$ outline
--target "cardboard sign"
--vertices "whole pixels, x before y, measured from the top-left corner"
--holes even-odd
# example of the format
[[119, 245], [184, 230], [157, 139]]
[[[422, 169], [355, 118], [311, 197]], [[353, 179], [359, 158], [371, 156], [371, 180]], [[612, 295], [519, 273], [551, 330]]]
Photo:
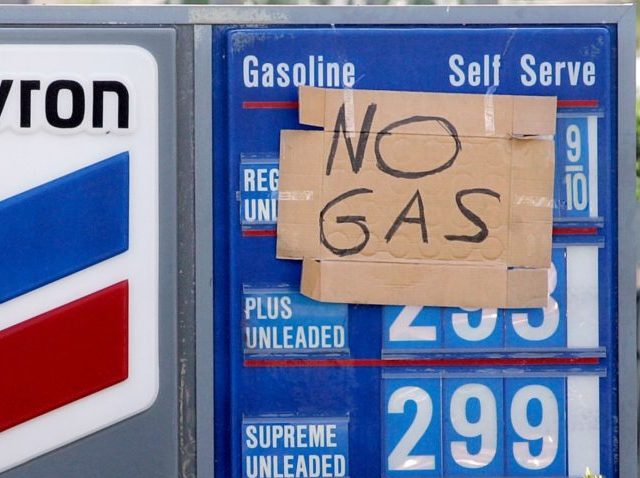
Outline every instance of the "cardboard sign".
[[277, 254], [280, 259], [304, 259], [301, 286], [302, 293], [318, 300], [333, 302], [478, 307], [538, 307], [547, 305], [547, 269], [550, 265], [553, 193], [555, 110], [555, 97], [501, 96], [300, 88], [300, 122], [323, 127], [323, 131], [281, 131], [278, 236]]

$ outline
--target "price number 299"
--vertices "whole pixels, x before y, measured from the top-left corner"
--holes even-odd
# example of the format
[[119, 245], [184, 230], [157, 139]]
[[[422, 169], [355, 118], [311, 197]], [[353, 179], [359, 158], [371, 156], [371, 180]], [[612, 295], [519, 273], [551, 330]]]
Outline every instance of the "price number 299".
[[460, 476], [540, 476], [561, 475], [565, 474], [564, 380], [559, 378], [547, 378], [543, 380], [490, 378], [477, 380], [461, 379], [405, 378], [393, 378], [385, 380], [386, 416], [385, 423], [386, 477]]

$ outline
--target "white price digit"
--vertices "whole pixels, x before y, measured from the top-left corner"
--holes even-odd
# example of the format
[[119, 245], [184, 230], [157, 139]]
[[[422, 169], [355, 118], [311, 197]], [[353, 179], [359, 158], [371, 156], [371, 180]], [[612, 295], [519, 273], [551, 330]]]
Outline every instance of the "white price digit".
[[[580, 211], [586, 209], [588, 202], [588, 185], [587, 178], [583, 170], [583, 166], [578, 164], [568, 164], [565, 169], [566, 173], [564, 178], [567, 204], [567, 209], [571, 210], [575, 209]], [[581, 147], [581, 131], [577, 124], [572, 124], [567, 127], [566, 136], [567, 149], [566, 154], [570, 163], [577, 163], [580, 159], [582, 154]]]
[[416, 405], [416, 414], [412, 423], [388, 457], [388, 470], [435, 470], [435, 455], [411, 455], [410, 453], [429, 427], [433, 414], [433, 402], [427, 392], [419, 387], [411, 386], [398, 388], [389, 398], [388, 413], [403, 414], [407, 401], [413, 401]]
[[[464, 437], [471, 438], [479, 436], [481, 445], [479, 451], [474, 454], [469, 453], [467, 441], [452, 441], [450, 445], [453, 458], [460, 467], [475, 469], [489, 465], [496, 455], [498, 434], [497, 425], [497, 409], [495, 396], [486, 385], [474, 383], [476, 384], [466, 384], [456, 389], [452, 396], [450, 406], [450, 414], [452, 425], [455, 431]], [[480, 413], [477, 422], [470, 422], [466, 414], [467, 401], [472, 398], [476, 398], [480, 404]]]
[[550, 295], [556, 291], [557, 283], [557, 271], [555, 266], [552, 262], [548, 277], [549, 283], [549, 292], [548, 305], [542, 311], [543, 318], [542, 323], [538, 326], [532, 326], [529, 321], [529, 314], [525, 312], [512, 313], [512, 323], [516, 333], [525, 340], [534, 341], [542, 341], [552, 336], [558, 328], [559, 324], [559, 307], [557, 301]]
[[[549, 388], [539, 385], [528, 385], [519, 390], [514, 396], [511, 406], [511, 422], [516, 433], [526, 441], [516, 441], [513, 445], [513, 452], [516, 462], [524, 468], [531, 470], [537, 470], [545, 468], [552, 464], [558, 451], [559, 428], [559, 415], [557, 398]], [[527, 411], [528, 405], [533, 400], [539, 401], [542, 411], [540, 423], [534, 426], [528, 420]], [[542, 446], [539, 454], [533, 455], [530, 448], [530, 441], [542, 440]]]
[[586, 209], [588, 202], [587, 180], [586, 175], [582, 172], [577, 172], [575, 173], [569, 173], [565, 174], [565, 182], [567, 202], [567, 206], [568, 210], [582, 210]]
[[576, 162], [580, 159], [581, 155], [581, 133], [578, 125], [572, 124], [567, 127], [566, 133], [567, 153], [567, 158], [572, 162]]
[[432, 326], [412, 326], [413, 323], [423, 308], [419, 306], [404, 306], [390, 327], [389, 334], [390, 341], [434, 341], [437, 339], [436, 334], [436, 327]]
[[457, 312], [452, 314], [452, 325], [456, 334], [463, 339], [472, 342], [484, 340], [492, 334], [495, 329], [497, 320], [497, 309], [482, 309], [480, 323], [475, 327], [471, 326], [469, 319], [469, 313], [478, 309], [469, 309], [463, 308], [466, 312]]

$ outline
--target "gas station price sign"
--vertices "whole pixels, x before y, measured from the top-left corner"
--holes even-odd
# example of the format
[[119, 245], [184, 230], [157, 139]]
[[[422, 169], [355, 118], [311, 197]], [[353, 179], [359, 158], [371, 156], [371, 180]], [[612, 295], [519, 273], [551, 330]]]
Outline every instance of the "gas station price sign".
[[[588, 471], [605, 478], [632, 478], [638, 475], [638, 356], [636, 303], [635, 96], [635, 5], [601, 5], [337, 7], [176, 5], [164, 7], [0, 6], [0, 383], [0, 472], [1, 478], [198, 476], [204, 478], [583, 478]], [[388, 249], [342, 261], [305, 251], [330, 244], [339, 258], [362, 240]], [[467, 283], [448, 279], [441, 265], [500, 269], [500, 275], [464, 273]], [[475, 246], [500, 236], [516, 246], [498, 260]], [[332, 205], [323, 224], [322, 208], [343, 193], [360, 189], [380, 202], [349, 198]], [[435, 246], [438, 240], [457, 243], [434, 254], [406, 244]], [[514, 261], [515, 251], [541, 260]], [[417, 274], [389, 268], [401, 261]], [[434, 172], [426, 185], [411, 176]], [[442, 151], [447, 173], [435, 166]]]
[[[338, 477], [368, 478], [475, 477], [582, 477], [587, 467], [608, 477], [618, 476], [619, 363], [617, 334], [621, 316], [617, 297], [619, 252], [618, 107], [617, 29], [612, 24], [536, 25], [501, 23], [494, 25], [353, 26], [309, 27], [301, 25], [213, 27], [212, 56], [215, 74], [214, 112], [224, 118], [214, 130], [214, 210], [222, 214], [220, 249], [214, 249], [218, 281], [214, 319], [218, 332], [216, 368], [229, 382], [217, 381], [216, 411], [225, 414], [224, 425], [216, 430], [216, 472], [233, 478]], [[276, 259], [280, 130], [298, 129], [298, 87], [304, 85], [333, 88], [484, 94], [485, 116], [491, 117], [494, 95], [557, 96], [553, 214], [553, 246], [547, 307], [536, 309], [481, 309], [406, 305], [384, 306], [315, 302], [299, 294], [300, 263]]]

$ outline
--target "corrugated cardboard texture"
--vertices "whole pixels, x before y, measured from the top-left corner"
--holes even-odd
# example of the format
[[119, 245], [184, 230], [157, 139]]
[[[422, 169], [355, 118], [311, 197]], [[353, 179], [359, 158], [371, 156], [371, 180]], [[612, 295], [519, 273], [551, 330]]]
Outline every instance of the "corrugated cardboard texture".
[[[539, 307], [541, 303], [547, 306], [547, 288], [530, 287], [530, 283], [547, 283], [547, 269], [514, 269], [508, 270], [495, 267], [470, 266], [462, 267], [451, 267], [445, 264], [355, 262], [343, 261], [304, 259], [301, 293], [313, 298], [330, 296], [332, 302], [355, 303], [371, 303], [371, 297], [385, 297], [385, 304], [448, 306], [455, 303], [458, 307], [477, 308], [494, 308], [496, 299], [505, 307]], [[485, 288], [490, 283], [490, 294]]]
[[353, 90], [336, 90], [302, 87], [300, 91], [300, 122], [322, 127], [324, 131], [281, 131], [281, 141], [277, 257], [289, 259], [306, 259], [303, 266], [302, 292], [315, 299], [336, 302], [487, 307], [545, 307], [547, 299], [546, 268], [550, 267], [554, 156], [555, 98], [469, 95]]

